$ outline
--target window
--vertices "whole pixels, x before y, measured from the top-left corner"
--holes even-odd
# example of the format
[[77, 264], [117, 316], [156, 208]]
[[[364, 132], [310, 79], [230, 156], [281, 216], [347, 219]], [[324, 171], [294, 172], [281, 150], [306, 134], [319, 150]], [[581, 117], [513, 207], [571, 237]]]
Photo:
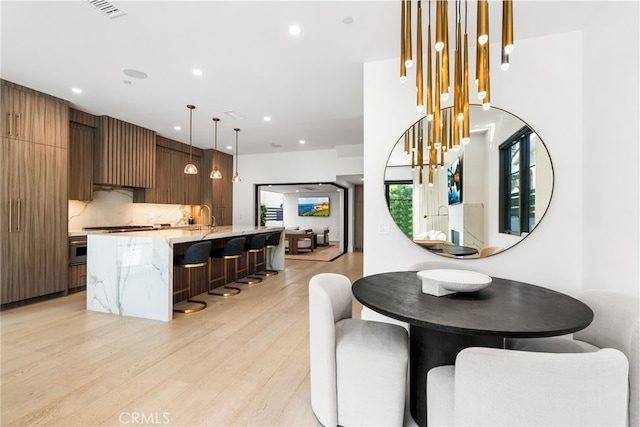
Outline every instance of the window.
[[500, 180], [499, 195], [500, 205], [499, 209], [500, 219], [499, 232], [508, 234], [522, 235], [530, 232], [535, 225], [535, 173], [536, 163], [535, 154], [536, 134], [528, 127], [524, 127], [499, 146], [500, 166]]
[[413, 181], [385, 181], [385, 194], [389, 210], [395, 222], [399, 227], [403, 233], [412, 239], [413, 237]]

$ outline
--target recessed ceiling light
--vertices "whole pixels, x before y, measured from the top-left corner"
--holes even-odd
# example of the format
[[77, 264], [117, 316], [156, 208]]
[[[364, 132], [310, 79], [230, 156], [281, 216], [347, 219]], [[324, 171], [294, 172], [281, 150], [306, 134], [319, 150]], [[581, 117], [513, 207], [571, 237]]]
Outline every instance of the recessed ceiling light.
[[300, 190], [296, 190], [296, 193], [300, 192], [298, 191]]
[[300, 140], [299, 143], [301, 144], [305, 144], [305, 140]]
[[293, 25], [289, 27], [289, 33], [292, 35], [299, 35], [301, 32], [301, 28], [297, 25]]
[[77, 94], [81, 94], [83, 93], [82, 89], [78, 88], [71, 88], [72, 92]]
[[179, 126], [174, 126], [174, 130], [179, 131], [181, 130], [181, 127]]
[[195, 76], [201, 76], [203, 75], [203, 71], [199, 69], [193, 69], [192, 72]]
[[232, 146], [227, 146], [227, 148], [226, 146], [227, 150], [232, 150]]
[[340, 192], [340, 189], [337, 189], [337, 192]]
[[139, 70], [133, 69], [123, 69], [123, 73], [128, 76], [133, 78], [140, 79], [145, 79], [149, 76], [144, 72]]
[[267, 122], [271, 121], [271, 117], [270, 116], [266, 116], [262, 119], [265, 119], [263, 120]]
[[348, 25], [353, 23], [354, 21], [353, 17], [351, 16], [344, 16], [342, 20], [343, 23]]

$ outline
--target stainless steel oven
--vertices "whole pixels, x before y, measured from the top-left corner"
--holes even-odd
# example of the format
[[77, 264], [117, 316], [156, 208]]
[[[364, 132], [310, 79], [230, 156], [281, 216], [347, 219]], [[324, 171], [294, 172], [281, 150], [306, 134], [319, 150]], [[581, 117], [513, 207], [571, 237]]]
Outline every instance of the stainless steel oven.
[[69, 266], [72, 266], [86, 264], [87, 256], [87, 240], [86, 236], [70, 236], [69, 239]]

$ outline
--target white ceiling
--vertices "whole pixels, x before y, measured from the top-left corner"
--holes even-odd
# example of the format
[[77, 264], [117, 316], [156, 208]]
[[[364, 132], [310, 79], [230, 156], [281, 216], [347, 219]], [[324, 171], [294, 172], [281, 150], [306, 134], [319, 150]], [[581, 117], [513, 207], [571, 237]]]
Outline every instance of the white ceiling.
[[[185, 105], [193, 103], [193, 144], [202, 148], [213, 148], [213, 117], [220, 117], [218, 149], [234, 145], [234, 127], [240, 127], [240, 154], [326, 149], [354, 145], [361, 153], [363, 141], [363, 107], [362, 70], [364, 62], [398, 57], [399, 51], [400, 1], [197, 1], [111, 1], [127, 15], [112, 19], [103, 16], [85, 1], [0, 1], [1, 28], [0, 77], [71, 101], [74, 107], [98, 115], [108, 115], [155, 130], [161, 135], [189, 143], [189, 112]], [[515, 1], [514, 14], [517, 56], [517, 39], [578, 29], [595, 11], [597, 2]], [[498, 23], [501, 11], [500, 2], [490, 1], [491, 21]], [[149, 74], [144, 80], [127, 77], [122, 69], [137, 69]], [[469, 34], [474, 33], [475, 2], [469, 2]], [[290, 24], [299, 24], [303, 31], [296, 38], [288, 34]], [[224, 114], [232, 110], [244, 116], [244, 120], [234, 120]], [[194, 67], [205, 72], [200, 78], [192, 74]], [[70, 91], [74, 87], [82, 88], [84, 94], [76, 95]], [[342, 23], [345, 16], [353, 17], [353, 24]], [[271, 122], [263, 121], [265, 114], [272, 118]], [[174, 131], [174, 125], [182, 126], [182, 131]]]

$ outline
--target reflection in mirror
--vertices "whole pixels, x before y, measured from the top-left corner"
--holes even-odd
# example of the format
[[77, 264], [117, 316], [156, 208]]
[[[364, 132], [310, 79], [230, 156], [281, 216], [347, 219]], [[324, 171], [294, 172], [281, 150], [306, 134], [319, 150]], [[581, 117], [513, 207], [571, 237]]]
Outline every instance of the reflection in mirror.
[[538, 225], [549, 205], [553, 189], [553, 170], [548, 151], [534, 130], [517, 117], [503, 110], [493, 107], [487, 111], [473, 104], [470, 108], [470, 142], [454, 147], [451, 131], [453, 120], [451, 108], [443, 110], [448, 120], [443, 120], [445, 128], [440, 146], [433, 143], [433, 130], [426, 118], [419, 120], [400, 137], [389, 157], [385, 172], [385, 195], [392, 217], [403, 233], [417, 244], [439, 255], [456, 258], [478, 258], [497, 254], [520, 242]]

